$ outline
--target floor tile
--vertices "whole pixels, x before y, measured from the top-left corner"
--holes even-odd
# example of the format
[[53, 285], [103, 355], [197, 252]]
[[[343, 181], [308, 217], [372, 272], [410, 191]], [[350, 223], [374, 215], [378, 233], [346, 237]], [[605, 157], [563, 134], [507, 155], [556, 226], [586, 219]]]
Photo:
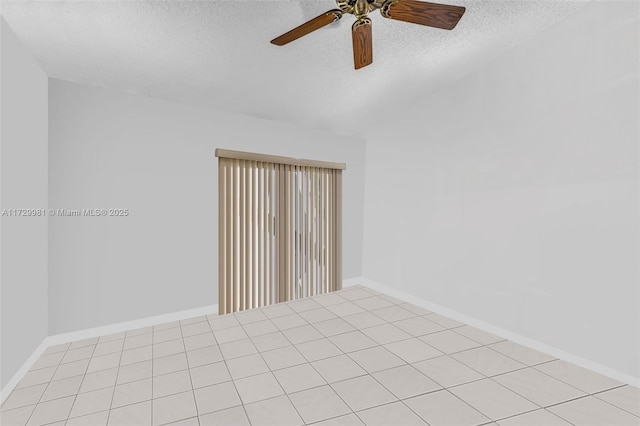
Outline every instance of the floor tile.
[[[92, 357], [87, 368], [86, 372], [89, 373], [112, 368], [119, 366], [121, 354], [119, 353], [111, 353], [113, 354], [101, 355], [103, 356]], [[58, 372], [61, 370], [59, 368]]]
[[[3, 403], [2, 410], [9, 410], [27, 406], [37, 404], [45, 391], [47, 384], [38, 385], [17, 389], [15, 389]], [[47, 398], [46, 400], [53, 399], [51, 398]]]
[[[116, 386], [113, 396], [111, 407], [114, 408], [146, 401], [152, 399], [152, 378], [142, 380], [128, 383]], [[158, 397], [163, 395], [154, 395]]]
[[492, 378], [497, 382], [538, 405], [544, 407], [563, 402], [580, 397], [585, 396], [585, 393], [577, 389], [532, 368], [527, 368], [502, 375]]
[[357, 415], [352, 413], [318, 422], [313, 424], [313, 426], [365, 426], [364, 424]]
[[334, 318], [327, 320], [318, 322], [313, 324], [314, 328], [318, 330], [324, 337], [329, 337], [349, 332], [356, 330], [352, 325], [345, 321], [341, 318]]
[[147, 333], [140, 335], [127, 337], [124, 341], [124, 346], [121, 348], [125, 350], [132, 349], [153, 344], [153, 333]]
[[192, 417], [190, 418], [189, 418], [170, 423], [166, 426], [200, 426], [199, 419], [199, 417]]
[[202, 348], [191, 351], [186, 352], [188, 364], [191, 368], [222, 361], [223, 359], [219, 346], [211, 346]]
[[181, 326], [183, 327], [194, 324], [198, 323], [207, 322], [207, 315], [201, 315], [199, 316], [185, 319], [179, 320]]
[[305, 359], [293, 345], [269, 351], [263, 352], [261, 354], [269, 369], [273, 371], [305, 363]]
[[[95, 413], [84, 416], [76, 417], [63, 422], [65, 426], [106, 426], [110, 412], [107, 410]], [[144, 425], [146, 423], [139, 423], [140, 425]], [[121, 422], [119, 424], [121, 425], [125, 422]], [[116, 424], [114, 422], [112, 425]]]
[[446, 329], [451, 329], [467, 325], [463, 323], [455, 320], [446, 316], [441, 315], [436, 313], [425, 315], [425, 318], [442, 326]]
[[154, 336], [157, 332], [179, 327], [180, 325], [179, 321], [172, 321], [170, 322], [164, 323], [156, 325], [153, 326], [153, 330]]
[[544, 409], [541, 409], [512, 417], [496, 422], [500, 426], [573, 426], [569, 423], [557, 416]]
[[405, 364], [404, 361], [382, 346], [379, 346], [371, 348], [349, 353], [349, 357], [353, 359], [354, 361], [368, 372], [372, 373]]
[[253, 343], [250, 339], [244, 339], [236, 341], [220, 344], [219, 347], [224, 359], [227, 360], [256, 353], [258, 353]]
[[198, 412], [200, 415], [241, 405], [241, 401], [234, 385], [232, 382], [227, 382], [201, 388], [194, 390], [195, 398], [197, 404]]
[[[182, 339], [177, 339], [153, 345], [152, 354], [152, 358], [158, 358], [176, 354], [181, 352], [185, 352], [185, 346]], [[138, 348], [141, 349], [146, 349], [151, 347]], [[138, 359], [139, 362], [146, 359]], [[124, 354], [128, 351], [126, 351], [122, 354], [124, 359]], [[135, 349], [131, 351], [138, 350]]]
[[433, 313], [433, 312], [425, 308], [408, 303], [403, 303], [399, 306], [414, 313], [422, 316], [424, 315]]
[[368, 298], [360, 299], [353, 302], [354, 303], [361, 308], [367, 311], [378, 309], [390, 306], [394, 305], [393, 304], [378, 296], [374, 296]]
[[237, 320], [242, 325], [264, 320], [268, 318], [258, 309], [249, 309], [251, 310], [246, 310], [235, 314]]
[[401, 307], [397, 305], [371, 311], [370, 312], [386, 321], [390, 322], [394, 322], [417, 316], [416, 314]]
[[63, 398], [41, 403], [37, 405], [28, 421], [27, 425], [41, 425], [67, 419], [71, 410], [75, 397], [73, 396]]
[[183, 337], [189, 337], [195, 335], [206, 333], [211, 333], [212, 329], [210, 328], [209, 323], [205, 320], [206, 321], [197, 322], [182, 326], [182, 333]]
[[329, 385], [316, 388], [310, 389], [289, 395], [290, 400], [301, 416], [304, 422], [308, 424], [350, 413], [350, 410], [344, 402], [334, 391]]
[[329, 293], [317, 296], [315, 300], [317, 303], [325, 307], [333, 305], [347, 302], [347, 299], [341, 297], [338, 293], [334, 292], [335, 293]]
[[210, 332], [187, 337], [184, 337], [184, 346], [187, 351], [190, 351], [210, 346], [213, 346], [217, 344], [216, 340], [214, 337], [213, 333]]
[[130, 382], [144, 379], [152, 377], [152, 360], [147, 360], [149, 361], [145, 361], [120, 367], [118, 371], [117, 380], [116, 384], [122, 384]]
[[338, 356], [310, 363], [328, 383], [332, 383], [360, 376], [367, 374], [365, 370], [355, 363], [352, 359], [345, 355]]
[[240, 406], [235, 407], [210, 413], [199, 416], [201, 426], [211, 425], [238, 426], [251, 426], [245, 412], [244, 408]]
[[401, 366], [378, 372], [373, 374], [374, 378], [390, 391], [399, 399], [404, 399], [416, 396], [422, 394], [442, 389], [440, 385], [425, 376], [413, 367], [408, 365]]
[[394, 402], [394, 403], [372, 408], [358, 412], [357, 414], [364, 422], [368, 426], [387, 426], [391, 425], [414, 426], [429, 426], [425, 422], [410, 409], [406, 405], [401, 402]]
[[268, 372], [269, 368], [263, 360], [262, 356], [258, 354], [254, 354], [243, 357], [236, 358], [226, 361], [227, 367], [231, 376], [234, 380], [246, 377]]
[[259, 352], [263, 352], [287, 346], [291, 344], [281, 331], [276, 332], [250, 338]]
[[262, 312], [264, 313], [266, 317], [270, 318], [270, 319], [288, 315], [295, 314], [295, 312], [286, 304], [282, 303], [278, 303], [273, 305], [262, 308]]
[[375, 341], [365, 335], [360, 331], [354, 331], [330, 337], [329, 340], [337, 346], [341, 350], [346, 353], [361, 350], [379, 345]]
[[498, 420], [507, 417], [538, 409], [538, 406], [490, 379], [482, 380], [447, 389], [473, 407], [493, 420]]
[[213, 333], [218, 344], [221, 344], [243, 339], [246, 339], [248, 336], [242, 326], [234, 326], [236, 327], [227, 328], [214, 331]]
[[448, 387], [470, 382], [484, 378], [484, 376], [456, 360], [448, 356], [444, 356], [412, 364], [418, 370], [444, 387]]
[[50, 383], [42, 397], [41, 401], [47, 401], [77, 394], [79, 392], [81, 384], [83, 381], [83, 376], [76, 376], [71, 378], [63, 379], [58, 381], [54, 381]]
[[[52, 380], [59, 380], [75, 376], [82, 375], [88, 372], [88, 367], [92, 360], [88, 359], [83, 359], [85, 360], [81, 360], [63, 364], [60, 364], [52, 378]], [[100, 365], [100, 359], [94, 365], [94, 367]], [[44, 370], [35, 370], [39, 372]], [[117, 363], [115, 366], [117, 367]]]
[[145, 361], [151, 360], [154, 355], [153, 351], [160, 345], [154, 345], [152, 346], [146, 346], [138, 348], [122, 351], [122, 357], [120, 361], [120, 367], [124, 366]]
[[0, 425], [15, 425], [22, 426], [26, 424], [34, 409], [37, 405], [32, 405], [24, 407], [8, 410], [4, 410], [0, 411]]
[[461, 362], [486, 376], [492, 376], [505, 373], [526, 367], [527, 366], [487, 347], [480, 347], [450, 355], [455, 359]]
[[65, 352], [60, 352], [58, 353], [54, 353], [47, 355], [42, 355], [33, 365], [30, 370], [34, 370], [42, 368], [53, 367], [58, 366], [65, 355]]
[[180, 353], [161, 358], [157, 358], [153, 360], [153, 376], [156, 376], [170, 373], [182, 370], [186, 370], [188, 368], [187, 357], [186, 353], [182, 352]]
[[184, 392], [192, 389], [191, 379], [188, 369], [176, 372], [153, 377], [153, 397], [157, 398], [173, 394]]
[[501, 341], [506, 340], [503, 338], [476, 328], [467, 325], [454, 329], [455, 332], [462, 335], [483, 345], [487, 345]]
[[243, 403], [246, 404], [281, 395], [284, 393], [281, 387], [271, 372], [258, 375], [236, 380], [235, 383], [237, 390]]
[[415, 317], [409, 318], [399, 321], [393, 323], [393, 325], [414, 337], [422, 336], [440, 331], [445, 330], [444, 327], [423, 317], [417, 316]]
[[482, 346], [480, 344], [451, 330], [442, 331], [430, 334], [420, 337], [421, 340], [446, 354], [450, 354]]
[[554, 357], [531, 349], [511, 341], [503, 341], [488, 346], [491, 347], [490, 348], [510, 357], [522, 363], [530, 366], [554, 360]]
[[161, 425], [192, 417], [197, 415], [196, 407], [193, 392], [191, 391], [155, 399], [153, 401], [153, 426]]
[[151, 333], [153, 332], [153, 328], [154, 327], [150, 326], [149, 327], [137, 328], [139, 329], [132, 330], [128, 330], [126, 333], [125, 338], [128, 337]]
[[103, 342], [99, 342], [96, 346], [92, 356], [97, 356], [104, 355], [117, 352], [121, 352], [123, 349], [124, 339], [119, 339]]
[[619, 388], [596, 394], [597, 398], [640, 417], [640, 390], [639, 388], [627, 385]]
[[32, 386], [40, 384], [48, 383], [52, 378], [58, 367], [48, 367], [43, 369], [32, 370], [28, 371], [20, 381], [16, 387], [17, 389], [25, 387]]
[[307, 298], [299, 300], [286, 303], [292, 310], [298, 313], [311, 310], [320, 308], [322, 306], [310, 298]]
[[286, 396], [281, 396], [275, 398], [246, 405], [245, 409], [252, 426], [271, 426], [275, 425], [282, 426], [302, 426], [304, 423], [291, 402]]
[[[80, 393], [90, 392], [92, 391], [115, 386], [118, 372], [118, 368], [116, 367], [110, 369], [97, 371], [97, 372], [86, 374], [82, 380], [82, 384], [79, 390]], [[84, 376], [77, 376], [81, 378]]]
[[283, 331], [283, 333], [288, 340], [293, 344], [296, 344], [318, 339], [324, 337], [313, 326], [309, 325], [299, 327], [291, 328]]
[[112, 409], [109, 414], [108, 423], [109, 426], [151, 426], [152, 422], [152, 402], [150, 401], [143, 402], [123, 407]]
[[69, 347], [69, 350], [92, 345], [96, 345], [98, 342], [99, 337], [91, 337], [93, 338], [89, 338], [78, 341], [72, 342]]
[[348, 405], [354, 411], [358, 411], [384, 404], [398, 400], [398, 399], [375, 380], [371, 376], [367, 375], [335, 383], [331, 385], [335, 391]]
[[218, 330], [238, 326], [241, 324], [237, 320], [234, 315], [225, 315], [210, 321], [209, 322], [211, 328], [214, 332]]
[[225, 382], [230, 381], [231, 377], [224, 362], [218, 362], [216, 363], [208, 364], [190, 369], [192, 384], [195, 389]]
[[43, 355], [48, 355], [50, 354], [63, 352], [67, 351], [71, 344], [69, 341], [68, 343], [64, 343], [47, 347], [47, 348], [43, 353]]
[[158, 331], [154, 331], [153, 336], [153, 343], [156, 344], [167, 342], [173, 340], [181, 339], [183, 338], [180, 327], [173, 327], [175, 328], [170, 328]]
[[272, 323], [274, 323], [279, 330], [283, 331], [287, 329], [302, 326], [308, 324], [302, 317], [297, 314], [290, 314], [292, 315], [287, 315], [271, 319]]
[[336, 315], [340, 317], [351, 315], [359, 313], [366, 311], [354, 303], [350, 302], [347, 302], [339, 304], [333, 305], [326, 307], [329, 310]]
[[368, 291], [363, 288], [350, 288], [339, 292], [339, 296], [347, 300], [352, 301], [370, 297], [372, 296], [372, 293]]
[[122, 331], [124, 332], [118, 332], [106, 335], [100, 336], [98, 340], [98, 343], [102, 343], [115, 340], [120, 340], [125, 338], [126, 336], [126, 331]]
[[298, 314], [311, 324], [337, 318], [332, 312], [325, 308], [318, 308], [320, 309], [315, 309], [303, 312]]
[[309, 363], [296, 366], [290, 367], [276, 371], [273, 373], [276, 378], [284, 390], [288, 394], [328, 384], [324, 380]]
[[405, 340], [391, 343], [384, 345], [384, 347], [408, 363], [413, 363], [437, 357], [443, 355], [443, 353], [424, 342], [416, 338], [412, 338]]
[[269, 320], [263, 320], [265, 321], [260, 321], [247, 324], [243, 326], [245, 333], [250, 337], [254, 337], [271, 333], [279, 331], [278, 330], [275, 325]]
[[404, 401], [406, 405], [416, 413], [431, 426], [473, 426], [483, 424], [489, 422], [488, 418], [453, 395], [445, 390], [411, 398]]
[[391, 324], [384, 324], [378, 326], [367, 328], [360, 331], [379, 344], [385, 344], [397, 341], [404, 340], [411, 338], [412, 336], [408, 334]]
[[297, 350], [310, 362], [343, 354], [336, 346], [327, 339], [321, 339], [303, 343], [296, 345]]
[[587, 397], [550, 407], [548, 410], [574, 425], [587, 426], [600, 426], [604, 425], [611, 426], [627, 426], [631, 425], [636, 426], [640, 424], [640, 418], [598, 399], [594, 397]]
[[379, 317], [368, 312], [360, 313], [343, 317], [342, 319], [357, 329], [361, 329], [375, 326], [387, 323]]
[[[88, 346], [69, 350], [65, 353], [61, 363], [68, 363], [72, 362], [91, 358], [95, 349], [95, 345]], [[102, 355], [104, 354], [96, 354], [96, 356]]]
[[111, 404], [114, 392], [114, 388], [106, 388], [100, 390], [83, 393], [78, 394], [75, 398], [69, 417], [77, 417], [102, 411], [109, 409]]
[[622, 383], [599, 374], [560, 360], [550, 362], [535, 366], [536, 369], [553, 377], [571, 385], [587, 393], [593, 393], [613, 388], [622, 385]]

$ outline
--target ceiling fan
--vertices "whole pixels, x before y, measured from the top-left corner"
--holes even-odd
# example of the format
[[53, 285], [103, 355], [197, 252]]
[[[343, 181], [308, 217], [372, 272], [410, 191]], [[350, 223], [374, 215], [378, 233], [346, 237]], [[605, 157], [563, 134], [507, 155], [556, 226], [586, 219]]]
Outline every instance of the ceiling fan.
[[355, 69], [359, 69], [372, 63], [372, 34], [371, 30], [372, 22], [366, 15], [379, 8], [382, 17], [449, 30], [455, 27], [465, 11], [465, 7], [439, 4], [413, 0], [335, 0], [339, 9], [332, 9], [317, 17], [272, 40], [271, 43], [280, 46], [287, 44], [312, 32], [338, 20], [345, 14], [352, 14], [357, 18], [352, 27], [352, 38]]

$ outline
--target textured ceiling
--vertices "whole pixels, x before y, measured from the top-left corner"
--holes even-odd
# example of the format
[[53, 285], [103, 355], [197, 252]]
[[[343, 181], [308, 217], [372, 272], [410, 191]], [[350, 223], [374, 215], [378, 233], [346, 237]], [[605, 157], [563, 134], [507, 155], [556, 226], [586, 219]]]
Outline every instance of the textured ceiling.
[[331, 25], [284, 47], [273, 46], [268, 42], [274, 37], [335, 6], [331, 0], [297, 1], [38, 1], [3, 1], [1, 14], [28, 47], [50, 77], [141, 94], [355, 135], [366, 135], [367, 128], [380, 121], [381, 115], [392, 116], [420, 98], [455, 80], [560, 20], [583, 5], [584, 1], [544, 0], [450, 0], [443, 3], [467, 6], [467, 12], [453, 32], [383, 19], [377, 11], [372, 14], [374, 38], [374, 64], [358, 71], [353, 70], [350, 28], [354, 18], [349, 15]]

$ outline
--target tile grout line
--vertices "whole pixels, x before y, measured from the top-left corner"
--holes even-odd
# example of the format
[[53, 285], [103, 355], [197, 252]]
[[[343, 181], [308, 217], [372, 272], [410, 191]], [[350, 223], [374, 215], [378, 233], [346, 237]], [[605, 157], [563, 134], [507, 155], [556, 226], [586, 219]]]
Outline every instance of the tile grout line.
[[[196, 411], [196, 417], [199, 426], [200, 424], [199, 411], [197, 403], [195, 396], [195, 390], [193, 385], [193, 381], [191, 375], [191, 371], [187, 354], [186, 346], [184, 343], [184, 333], [182, 329], [182, 325], [180, 322], [180, 331], [182, 338], [185, 351], [184, 353], [187, 365], [187, 370], [189, 377], [191, 388], [191, 393]], [[210, 330], [211, 328], [207, 320], [207, 326]], [[153, 380], [153, 369], [152, 371], [152, 382]], [[215, 337], [214, 338], [214, 342], [216, 342]], [[153, 401], [152, 404], [153, 407]], [[152, 390], [153, 392], [153, 387]]]

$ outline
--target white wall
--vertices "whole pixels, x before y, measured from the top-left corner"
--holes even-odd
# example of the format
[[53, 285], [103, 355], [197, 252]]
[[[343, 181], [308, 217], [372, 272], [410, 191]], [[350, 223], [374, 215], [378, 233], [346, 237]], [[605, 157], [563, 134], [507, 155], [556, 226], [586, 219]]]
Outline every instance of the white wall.
[[361, 275], [365, 141], [258, 119], [188, 106], [50, 79], [50, 117], [49, 198], [51, 208], [77, 209], [88, 208], [129, 208], [130, 217], [58, 217], [49, 219], [50, 287], [49, 310], [50, 334], [54, 334], [208, 305], [217, 304], [217, 226], [217, 160], [214, 156], [215, 147], [348, 163], [344, 178], [344, 216], [343, 221], [344, 279]]
[[638, 2], [609, 2], [591, 2], [571, 17], [456, 83], [403, 112], [406, 116], [374, 130], [367, 139], [367, 156], [363, 276], [635, 377], [640, 376], [639, 203], [639, 80], [638, 67], [639, 37]]
[[[0, 17], [0, 88], [1, 92], [0, 169], [0, 212], [4, 209], [47, 209], [47, 77], [4, 20]], [[4, 387], [47, 335], [47, 216], [35, 217], [3, 216], [0, 220], [0, 386]]]

